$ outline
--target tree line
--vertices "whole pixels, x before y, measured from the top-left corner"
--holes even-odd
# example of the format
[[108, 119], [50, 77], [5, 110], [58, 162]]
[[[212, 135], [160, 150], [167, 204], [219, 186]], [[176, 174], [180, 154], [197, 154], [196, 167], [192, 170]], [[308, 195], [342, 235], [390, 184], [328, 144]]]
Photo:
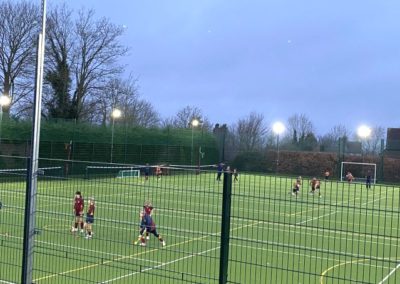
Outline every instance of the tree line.
[[[65, 4], [51, 7], [47, 14], [47, 24], [43, 102], [43, 117], [47, 119], [60, 118], [106, 125], [110, 123], [112, 110], [118, 107], [124, 114], [122, 122], [132, 125], [146, 127], [163, 127], [190, 128], [192, 119], [199, 119], [203, 130], [211, 131], [213, 125], [200, 108], [193, 106], [184, 106], [172, 117], [162, 118], [152, 104], [140, 96], [137, 79], [132, 75], [126, 76], [126, 66], [121, 64], [122, 60], [130, 51], [129, 47], [122, 45], [121, 39], [125, 31], [124, 26], [114, 24], [108, 18], [96, 16], [94, 11], [82, 9], [75, 12]], [[1, 92], [11, 97], [11, 104], [3, 107], [3, 113], [22, 119], [31, 117], [33, 101], [37, 35], [40, 28], [40, 11], [39, 6], [26, 1], [17, 1], [7, 0], [0, 3], [0, 78]], [[327, 149], [334, 147], [340, 137], [354, 138], [353, 134], [343, 125], [334, 126], [327, 135], [317, 136], [312, 121], [304, 114], [295, 114], [286, 121], [286, 131], [280, 141], [280, 148], [290, 150], [314, 150], [319, 147]], [[276, 145], [276, 137], [262, 114], [254, 112], [227, 127], [225, 144], [233, 151], [258, 151]], [[371, 137], [363, 145], [365, 152], [378, 152], [380, 140], [385, 134], [384, 128], [378, 126], [373, 129]]]
[[[381, 148], [381, 140], [385, 138], [386, 132], [385, 128], [381, 126], [376, 126], [372, 127], [370, 136], [363, 139], [343, 124], [339, 124], [332, 127], [329, 132], [323, 135], [317, 135], [314, 124], [306, 114], [301, 113], [290, 116], [285, 123], [285, 129], [284, 133], [280, 135], [279, 148], [283, 150], [294, 151], [319, 151], [336, 152], [339, 146], [339, 140], [346, 141], [356, 141], [361, 142], [361, 151], [366, 154], [375, 154], [380, 152]], [[270, 123], [265, 120], [262, 114], [253, 112], [245, 118], [239, 119], [237, 123], [227, 127], [227, 132], [226, 143], [229, 151], [234, 155], [238, 152], [259, 152], [268, 149], [276, 149], [278, 145], [277, 134], [273, 133]]]

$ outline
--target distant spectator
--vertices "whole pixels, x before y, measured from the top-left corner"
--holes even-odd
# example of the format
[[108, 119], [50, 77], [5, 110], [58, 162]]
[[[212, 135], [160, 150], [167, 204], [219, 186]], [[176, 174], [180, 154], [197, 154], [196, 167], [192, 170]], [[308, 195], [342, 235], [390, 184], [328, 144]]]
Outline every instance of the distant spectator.
[[217, 176], [216, 180], [219, 181], [221, 181], [221, 177], [223, 170], [223, 164], [221, 163], [219, 163], [217, 167]]
[[150, 167], [148, 163], [146, 163], [144, 170], [145, 180], [148, 180], [150, 172]]
[[234, 178], [234, 182], [238, 181], [238, 172], [236, 168], [234, 168], [233, 173]]
[[371, 188], [372, 178], [371, 172], [369, 171], [367, 172], [366, 183], [366, 188], [369, 189]]

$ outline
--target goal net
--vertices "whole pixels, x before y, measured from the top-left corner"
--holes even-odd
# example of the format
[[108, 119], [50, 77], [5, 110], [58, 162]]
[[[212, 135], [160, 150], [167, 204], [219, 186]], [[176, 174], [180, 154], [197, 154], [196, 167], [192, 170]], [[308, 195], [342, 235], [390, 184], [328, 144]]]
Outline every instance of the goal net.
[[[37, 175], [40, 177], [63, 177], [63, 167], [59, 166], [55, 166], [57, 167], [44, 167], [38, 168]], [[19, 169], [0, 169], [0, 177], [23, 176], [26, 176], [28, 171], [29, 170], [25, 168], [21, 168]]]
[[342, 162], [341, 165], [341, 181], [347, 181], [346, 174], [351, 173], [353, 177], [354, 177], [353, 182], [360, 183], [365, 183], [367, 179], [367, 175], [371, 177], [371, 183], [375, 184], [376, 182], [376, 176], [377, 168], [376, 164], [372, 163], [347, 162]]
[[118, 173], [117, 178], [128, 178], [132, 177], [139, 178], [140, 176], [140, 170], [136, 169], [131, 169], [127, 170], [120, 170]]
[[94, 178], [113, 178], [118, 177], [116, 178], [135, 177], [140, 177], [140, 173], [141, 167], [139, 166], [87, 166], [85, 170], [85, 177], [89, 179]]

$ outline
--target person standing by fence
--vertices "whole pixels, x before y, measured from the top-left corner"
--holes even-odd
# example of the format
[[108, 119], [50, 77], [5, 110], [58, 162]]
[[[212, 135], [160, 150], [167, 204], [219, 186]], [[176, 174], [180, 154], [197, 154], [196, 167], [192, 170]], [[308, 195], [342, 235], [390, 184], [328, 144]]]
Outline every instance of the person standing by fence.
[[219, 163], [217, 167], [217, 176], [216, 180], [219, 181], [221, 181], [221, 177], [223, 170], [223, 163]]

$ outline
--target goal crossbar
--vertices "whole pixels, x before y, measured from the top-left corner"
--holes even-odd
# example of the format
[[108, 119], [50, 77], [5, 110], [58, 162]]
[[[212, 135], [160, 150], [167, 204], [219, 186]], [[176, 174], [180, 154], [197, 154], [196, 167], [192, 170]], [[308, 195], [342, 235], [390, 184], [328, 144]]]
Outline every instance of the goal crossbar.
[[[377, 166], [375, 163], [371, 163], [353, 162], [341, 162], [341, 172], [340, 179], [342, 182], [345, 176], [346, 176], [344, 172], [344, 166], [347, 165], [354, 165], [365, 166], [369, 166], [373, 167], [373, 175], [372, 180], [371, 180], [374, 185], [376, 182]], [[356, 179], [358, 178], [356, 177], [355, 177]]]

